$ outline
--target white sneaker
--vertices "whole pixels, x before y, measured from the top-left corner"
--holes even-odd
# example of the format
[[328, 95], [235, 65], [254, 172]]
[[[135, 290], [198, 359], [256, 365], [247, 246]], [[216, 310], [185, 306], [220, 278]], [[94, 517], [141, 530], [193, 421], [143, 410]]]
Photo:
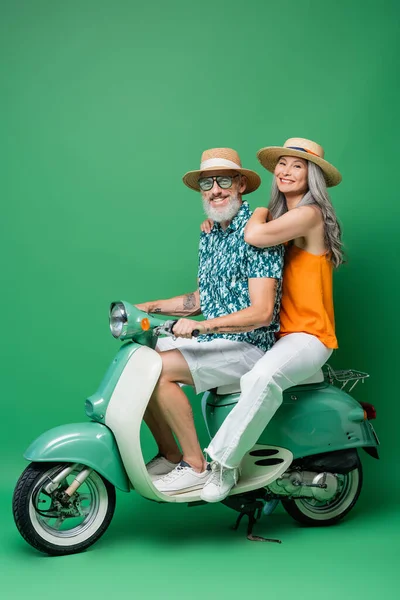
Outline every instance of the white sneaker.
[[207, 502], [219, 502], [225, 499], [229, 494], [231, 490], [236, 484], [239, 478], [239, 469], [237, 468], [230, 469], [224, 467], [214, 460], [211, 464], [212, 473], [203, 488], [201, 494], [201, 499]]
[[201, 473], [197, 473], [188, 463], [182, 460], [178, 466], [173, 470], [159, 479], [153, 480], [153, 484], [159, 491], [168, 495], [173, 495], [188, 492], [202, 488], [210, 475], [210, 465]]
[[158, 478], [162, 476], [167, 474], [176, 468], [180, 463], [174, 463], [168, 460], [160, 454], [156, 456], [146, 464], [147, 471], [151, 478]]

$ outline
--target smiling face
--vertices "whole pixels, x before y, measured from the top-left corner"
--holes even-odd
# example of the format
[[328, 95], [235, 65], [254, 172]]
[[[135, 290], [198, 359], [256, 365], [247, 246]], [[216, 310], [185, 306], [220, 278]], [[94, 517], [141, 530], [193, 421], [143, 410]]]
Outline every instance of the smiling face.
[[205, 171], [200, 174], [200, 177], [207, 177], [228, 176], [232, 177], [232, 187], [225, 189], [221, 188], [215, 179], [211, 189], [207, 191], [201, 191], [203, 202], [203, 206], [207, 216], [217, 222], [223, 222], [232, 220], [239, 210], [242, 203], [241, 196], [246, 187], [246, 177], [240, 176], [236, 171], [218, 170], [213, 171]]
[[285, 194], [303, 196], [308, 190], [308, 161], [298, 157], [290, 156], [281, 156], [275, 168], [274, 173], [279, 191]]

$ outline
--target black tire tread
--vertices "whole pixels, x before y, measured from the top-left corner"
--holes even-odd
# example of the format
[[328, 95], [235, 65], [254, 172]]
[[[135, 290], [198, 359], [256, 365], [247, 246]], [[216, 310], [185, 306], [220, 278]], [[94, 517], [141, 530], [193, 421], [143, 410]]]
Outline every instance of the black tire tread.
[[67, 555], [82, 552], [97, 541], [105, 532], [111, 521], [114, 513], [116, 502], [116, 498], [115, 489], [113, 485], [100, 475], [106, 487], [108, 496], [108, 506], [106, 515], [100, 528], [88, 539], [82, 543], [66, 547], [58, 546], [44, 540], [40, 537], [32, 525], [29, 515], [29, 505], [31, 494], [36, 482], [47, 471], [57, 466], [60, 463], [37, 463], [33, 462], [22, 473], [16, 485], [13, 496], [12, 505], [14, 520], [21, 535], [31, 546], [40, 551], [49, 555], [56, 556]]

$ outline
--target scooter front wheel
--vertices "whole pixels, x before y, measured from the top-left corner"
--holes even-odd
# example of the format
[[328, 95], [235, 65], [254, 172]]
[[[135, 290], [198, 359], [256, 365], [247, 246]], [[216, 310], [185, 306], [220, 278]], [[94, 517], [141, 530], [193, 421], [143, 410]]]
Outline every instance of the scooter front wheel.
[[362, 488], [363, 478], [361, 462], [359, 460], [357, 468], [344, 475], [337, 475], [339, 482], [338, 491], [335, 497], [327, 502], [319, 502], [318, 500], [310, 498], [303, 498], [293, 499], [283, 498], [282, 503], [288, 514], [297, 521], [305, 525], [312, 526], [326, 526], [333, 525], [345, 517], [356, 504]]
[[115, 488], [105, 479], [93, 470], [68, 501], [63, 493], [85, 467], [78, 464], [60, 481], [55, 489], [50, 491], [46, 490], [53, 479], [70, 465], [66, 463], [31, 463], [22, 474], [15, 488], [13, 499], [13, 512], [16, 525], [23, 538], [33, 547], [49, 555], [65, 555], [81, 552], [90, 546], [102, 536], [112, 520], [116, 501]]

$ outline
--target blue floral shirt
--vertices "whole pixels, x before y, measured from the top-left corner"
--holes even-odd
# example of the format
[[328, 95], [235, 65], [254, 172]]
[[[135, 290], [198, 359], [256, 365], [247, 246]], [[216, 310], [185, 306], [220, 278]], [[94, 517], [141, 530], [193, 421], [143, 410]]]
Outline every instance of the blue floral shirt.
[[275, 342], [274, 332], [279, 331], [279, 313], [280, 307], [284, 249], [282, 245], [264, 249], [259, 249], [246, 243], [244, 239], [244, 228], [251, 215], [248, 203], [244, 201], [238, 213], [225, 231], [216, 222], [210, 234], [201, 233], [199, 252], [199, 268], [198, 272], [201, 310], [206, 319], [212, 319], [239, 311], [250, 306], [250, 300], [248, 282], [248, 278], [273, 278], [278, 280], [278, 286], [273, 317], [270, 326], [243, 333], [237, 333], [205, 334], [198, 337], [198, 341], [203, 342], [218, 338], [247, 342], [267, 351]]

